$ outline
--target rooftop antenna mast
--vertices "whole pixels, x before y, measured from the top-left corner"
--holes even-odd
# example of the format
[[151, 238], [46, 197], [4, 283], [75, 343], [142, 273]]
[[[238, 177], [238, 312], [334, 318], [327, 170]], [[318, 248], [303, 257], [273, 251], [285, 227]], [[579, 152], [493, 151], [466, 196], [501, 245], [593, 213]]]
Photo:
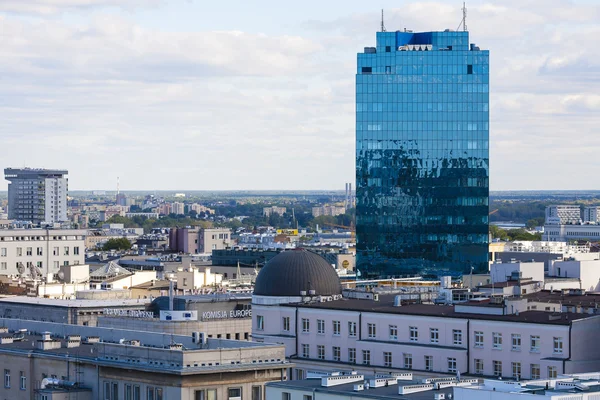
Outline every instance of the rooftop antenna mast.
[[384, 23], [384, 11], [382, 8], [381, 13], [381, 32], [386, 32], [386, 29]]
[[462, 10], [463, 14], [462, 20], [457, 29], [457, 31], [459, 30], [461, 25], [463, 26], [463, 31], [467, 32], [467, 27], [466, 23], [467, 11], [466, 4], [467, 3], [463, 2], [463, 6]]

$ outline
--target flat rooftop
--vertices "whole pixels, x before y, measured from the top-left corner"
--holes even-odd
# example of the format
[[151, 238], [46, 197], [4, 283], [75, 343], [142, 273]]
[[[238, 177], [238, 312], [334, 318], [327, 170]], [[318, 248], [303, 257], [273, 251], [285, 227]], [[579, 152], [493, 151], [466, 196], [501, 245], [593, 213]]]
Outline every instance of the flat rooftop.
[[[129, 331], [128, 341], [122, 344], [114, 341], [103, 341], [99, 335], [100, 342], [89, 344], [82, 341], [80, 345], [75, 347], [66, 347], [67, 339], [52, 337], [53, 341], [61, 343], [59, 348], [42, 350], [36, 345], [43, 339], [40, 334], [26, 334], [23, 340], [17, 341], [12, 343], [0, 344], [0, 353], [7, 352], [24, 352], [29, 356], [46, 357], [50, 356], [54, 357], [75, 358], [79, 361], [118, 368], [134, 369], [143, 371], [173, 374], [199, 374], [253, 370], [260, 370], [281, 367], [289, 368], [294, 365], [286, 361], [282, 350], [280, 359], [260, 359], [234, 364], [219, 364], [219, 355], [215, 355], [215, 361], [201, 364], [188, 366], [172, 364], [170, 358], [163, 358], [160, 364], [146, 351], [163, 350], [170, 353], [177, 352], [205, 352], [218, 354], [221, 350], [250, 349], [259, 347], [268, 348], [277, 347], [281, 345], [251, 342], [239, 340], [215, 339], [208, 339], [204, 347], [176, 349], [171, 349], [167, 346], [145, 345], [142, 338], [140, 346], [132, 345], [129, 341], [136, 337], [136, 331]], [[128, 347], [127, 353], [130, 359], [123, 358], [119, 349], [123, 347]], [[142, 359], [147, 358], [146, 362], [134, 362], [133, 359]], [[0, 337], [12, 337], [11, 333], [3, 333]]]
[[[310, 391], [317, 393], [355, 397], [379, 399], [390, 399], [433, 400], [433, 394], [444, 393], [447, 400], [449, 394], [453, 394], [453, 388], [451, 387], [435, 390], [429, 390], [421, 392], [399, 395], [399, 389], [401, 386], [414, 385], [421, 385], [424, 383], [420, 380], [399, 380], [397, 384], [393, 384], [388, 386], [374, 387], [360, 391], [354, 391], [354, 385], [363, 383], [365, 381], [360, 381], [333, 386], [325, 387], [321, 385], [321, 378], [315, 379], [294, 380], [277, 382], [271, 382], [266, 385], [269, 387], [276, 387], [286, 389], [292, 389]], [[374, 376], [365, 375], [364, 380], [368, 380], [374, 378]]]
[[43, 298], [23, 296], [14, 296], [10, 297], [0, 298], [0, 306], [7, 304], [36, 305], [53, 307], [76, 308], [96, 308], [133, 307], [138, 306], [145, 309], [145, 305], [151, 303], [146, 299], [116, 299], [96, 300], [80, 299], [70, 300]]
[[[355, 311], [392, 314], [439, 317], [481, 320], [504, 321], [541, 324], [558, 325], [571, 325], [570, 321], [594, 317], [597, 315], [582, 313], [562, 313], [558, 318], [545, 311], [540, 311], [534, 310], [521, 312], [517, 315], [495, 315], [472, 313], [456, 312], [454, 306], [426, 304], [411, 304], [399, 306], [394, 306], [395, 295], [379, 295], [379, 301], [370, 300], [341, 298], [341, 300], [319, 303], [298, 303], [286, 305], [282, 304], [281, 306], [349, 311]], [[597, 300], [600, 301], [600, 295]], [[468, 305], [477, 305], [472, 303]]]
[[594, 292], [586, 292], [583, 294], [577, 294], [572, 292], [568, 293], [564, 293], [560, 290], [556, 290], [552, 291], [548, 290], [543, 290], [541, 291], [521, 296], [529, 301], [552, 303], [561, 303], [563, 306], [566, 305], [590, 306], [596, 308], [596, 304], [600, 302], [600, 293]]

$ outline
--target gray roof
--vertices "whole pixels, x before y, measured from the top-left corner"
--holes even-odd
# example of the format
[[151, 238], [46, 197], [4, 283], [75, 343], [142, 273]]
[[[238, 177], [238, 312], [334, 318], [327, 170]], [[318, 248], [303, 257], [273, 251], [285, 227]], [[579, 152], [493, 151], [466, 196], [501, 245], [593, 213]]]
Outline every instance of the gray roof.
[[328, 296], [341, 294], [341, 287], [339, 278], [334, 268], [321, 256], [304, 249], [295, 249], [279, 253], [269, 261], [260, 271], [256, 279], [254, 293], [255, 295], [272, 296], [300, 296], [301, 291], [315, 290], [316, 295]]
[[146, 303], [150, 301], [146, 299], [78, 299], [74, 300], [62, 299], [56, 299], [35, 297], [21, 296], [8, 297], [0, 298], [0, 304], [5, 303], [29, 305], [51, 306], [56, 307], [81, 308], [104, 308], [127, 307], [134, 307], [144, 309]]
[[[373, 387], [362, 391], [354, 391], [354, 385], [364, 383], [358, 382], [343, 384], [324, 388], [321, 384], [321, 379], [306, 379], [304, 380], [294, 380], [282, 382], [270, 382], [266, 386], [283, 388], [285, 389], [310, 390], [318, 393], [322, 393], [334, 395], [339, 395], [357, 398], [384, 399], [383, 400], [393, 399], [396, 400], [408, 399], [415, 400], [433, 400], [434, 394], [439, 393], [444, 393], [446, 398], [453, 392], [453, 388], [450, 387], [434, 391], [431, 390], [402, 395], [399, 394], [399, 386], [422, 384], [420, 380], [413, 380], [407, 381], [399, 380], [397, 384], [377, 388]], [[368, 380], [374, 377], [366, 375], [364, 380]]]

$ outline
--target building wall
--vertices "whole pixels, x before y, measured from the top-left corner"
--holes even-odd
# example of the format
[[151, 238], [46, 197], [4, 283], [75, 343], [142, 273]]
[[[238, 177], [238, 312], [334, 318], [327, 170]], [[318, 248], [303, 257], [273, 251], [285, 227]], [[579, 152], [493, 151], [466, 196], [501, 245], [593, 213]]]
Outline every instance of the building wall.
[[148, 282], [157, 279], [157, 275], [156, 271], [135, 271], [133, 275], [130, 275], [117, 280], [111, 281], [112, 289], [128, 289], [134, 286]]
[[198, 246], [198, 253], [202, 254], [205, 253], [210, 253], [214, 250], [219, 250], [224, 249], [231, 246], [231, 230], [226, 228], [216, 228], [212, 229], [201, 229]]
[[[586, 346], [573, 346], [570, 348], [571, 352], [571, 360], [566, 362], [565, 373], [577, 373], [595, 371], [600, 370], [600, 346], [592, 345]], [[573, 321], [571, 336], [574, 342], [585, 343], [589, 344], [594, 343], [597, 338], [597, 334], [600, 330], [600, 315], [583, 320]]]
[[[469, 32], [377, 32], [376, 48], [366, 48], [357, 58], [356, 91], [356, 201], [357, 267], [364, 277], [378, 277], [426, 274], [458, 276], [474, 267], [477, 274], [487, 271], [489, 172], [489, 51], [469, 46]], [[413, 51], [412, 46], [418, 44], [429, 46], [427, 51]]]
[[[96, 367], [90, 352], [91, 346], [82, 345], [69, 351], [71, 358], [47, 356], [40, 353], [29, 357], [27, 350], [13, 355], [0, 351], [0, 373], [4, 379], [5, 370], [9, 370], [11, 384], [9, 389], [0, 384], [0, 398], [15, 400], [27, 400], [35, 398], [34, 391], [40, 384], [44, 376], [78, 382], [83, 386], [91, 388], [94, 399], [115, 399], [106, 393], [105, 387], [112, 391], [115, 387], [120, 399], [125, 399], [126, 385], [139, 386], [141, 393], [140, 399], [146, 399], [148, 390], [159, 388], [163, 394], [163, 399], [195, 400], [195, 391], [203, 389], [217, 389], [217, 399], [228, 399], [228, 388], [242, 388], [242, 398], [251, 399], [252, 387], [259, 386], [262, 393], [265, 382], [284, 380], [286, 373], [286, 367], [278, 366], [268, 369], [244, 371], [229, 371], [225, 369], [216, 373], [183, 375], [162, 373], [158, 369], [153, 372], [136, 370], [135, 368], [120, 368], [104, 366]], [[254, 355], [262, 360], [266, 356], [281, 357], [282, 351], [268, 349], [266, 354]], [[25, 390], [20, 388], [20, 376], [22, 372], [26, 378]], [[128, 348], [135, 358], [136, 351], [145, 352], [147, 348]], [[214, 352], [206, 352], [206, 357], [210, 357], [210, 362], [215, 362]], [[248, 349], [235, 349], [238, 355], [247, 353]]]
[[588, 240], [600, 240], [600, 225], [588, 224], [590, 225], [572, 225], [546, 224], [544, 227], [543, 240], [554, 241]]
[[[448, 358], [456, 358], [457, 366], [461, 373], [475, 374], [475, 360], [480, 359], [484, 362], [483, 375], [493, 375], [493, 360], [502, 362], [502, 373], [504, 377], [512, 377], [512, 362], [521, 362], [521, 378], [529, 379], [532, 364], [539, 364], [542, 379], [548, 375], [548, 367], [556, 367], [558, 374], [563, 372], [563, 360], [571, 359], [575, 366], [592, 358], [600, 359], [597, 355], [582, 356], [589, 343], [577, 340], [571, 342], [569, 325], [561, 325], [470, 319], [467, 313], [464, 318], [447, 318], [441, 317], [315, 309], [299, 307], [296, 315], [296, 307], [276, 306], [264, 306], [253, 304], [253, 336], [255, 340], [286, 344], [286, 356], [302, 358], [302, 344], [308, 344], [310, 349], [309, 360], [317, 361], [317, 345], [325, 345], [325, 363], [333, 360], [333, 346], [340, 347], [341, 363], [349, 363], [348, 348], [356, 348], [356, 363], [363, 364], [362, 350], [370, 350], [371, 366], [384, 367], [384, 352], [392, 352], [392, 368], [403, 369], [403, 354], [412, 354], [413, 370], [425, 370], [425, 356], [433, 356], [433, 372], [448, 373]], [[541, 344], [538, 352], [530, 351], [531, 335], [539, 335]], [[359, 328], [356, 337], [349, 337], [348, 322], [355, 322]], [[563, 353], [554, 353], [554, 337], [562, 339]], [[475, 345], [475, 332], [483, 332], [484, 343], [481, 348]], [[512, 334], [521, 336], [521, 347], [512, 349]], [[501, 348], [493, 348], [494, 333], [500, 334], [502, 338]], [[325, 334], [317, 333], [317, 319], [325, 320]], [[439, 342], [434, 344], [430, 340], [431, 329], [438, 329]], [[410, 327], [417, 327], [418, 341], [410, 342]], [[333, 335], [333, 320], [340, 321], [341, 330], [340, 335]], [[368, 323], [376, 324], [376, 336], [368, 338]], [[389, 325], [397, 326], [398, 339], [390, 339]], [[302, 318], [309, 319], [310, 332], [302, 333]], [[290, 331], [283, 331], [283, 317], [290, 317]], [[459, 331], [463, 334], [461, 343], [454, 344], [454, 331]], [[257, 322], [261, 315], [264, 319], [264, 330], [258, 330]], [[585, 322], [581, 326], [591, 326], [592, 322]], [[570, 348], [576, 349], [569, 355]]]
[[[38, 304], [22, 304], [6, 302], [0, 302], [0, 318], [36, 321], [44, 321], [65, 324], [96, 326], [97, 322], [99, 316], [103, 315], [104, 310], [104, 306], [100, 305], [95, 308], [90, 307], [82, 308], [76, 308], [49, 306]], [[112, 305], [110, 308], [128, 309], [135, 310], [145, 310], [145, 304], [141, 301], [139, 305], [132, 305], [117, 307]]]
[[[558, 373], [563, 373], [563, 362], [559, 359], [569, 359], [569, 326], [561, 325], [527, 324], [482, 320], [470, 320], [470, 373], [475, 373], [475, 360], [480, 359], [484, 361], [484, 375], [493, 376], [493, 360], [502, 362], [502, 377], [512, 377], [512, 362], [521, 362], [522, 379], [530, 379], [531, 364], [540, 364], [541, 378], [547, 378], [547, 367], [552, 366], [557, 368]], [[540, 336], [541, 343], [539, 352], [530, 352], [530, 337], [532, 336]], [[553, 337], [561, 337], [563, 341], [563, 354], [557, 354], [553, 352]], [[512, 334], [521, 335], [521, 345], [520, 350], [512, 350]], [[493, 348], [493, 333], [498, 333], [502, 335], [502, 344], [501, 349]], [[484, 342], [483, 347], [475, 347], [475, 332], [483, 332]]]
[[551, 266], [549, 271], [549, 275], [558, 277], [575, 278], [580, 278], [580, 287], [588, 291], [596, 291], [600, 290], [600, 260], [591, 260], [589, 261], [554, 261]]
[[523, 278], [531, 278], [533, 281], [544, 282], [544, 263], [540, 262], [529, 262], [525, 263], [517, 262], [511, 262], [507, 263], [495, 263], [490, 265], [490, 273], [493, 283], [504, 282], [510, 280], [511, 272], [521, 272]]
[[203, 332], [212, 338], [217, 338], [241, 340], [249, 340], [252, 330], [252, 322], [251, 318], [241, 318], [206, 321], [165, 321], [120, 317], [106, 317], [98, 317], [98, 326], [108, 328], [133, 330], [168, 333], [187, 336], [191, 336], [193, 332]]
[[44, 277], [48, 277], [52, 280], [53, 275], [59, 272], [60, 266], [64, 265], [85, 264], [85, 230], [57, 230], [35, 229], [25, 229], [21, 230], [0, 230], [0, 275], [19, 275], [18, 262], [27, 268], [28, 263], [40, 268]]
[[68, 182], [66, 178], [45, 178], [45, 222], [58, 222], [67, 221], [67, 196]]

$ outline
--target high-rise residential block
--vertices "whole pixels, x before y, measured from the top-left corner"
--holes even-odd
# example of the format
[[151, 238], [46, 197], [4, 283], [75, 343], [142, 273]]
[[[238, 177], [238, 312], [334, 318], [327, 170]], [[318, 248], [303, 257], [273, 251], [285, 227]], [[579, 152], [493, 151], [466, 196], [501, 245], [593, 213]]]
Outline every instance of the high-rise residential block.
[[5, 178], [10, 182], [8, 186], [9, 218], [22, 221], [29, 221], [35, 224], [42, 223], [51, 223], [67, 221], [67, 204], [68, 180], [65, 176], [69, 172], [65, 170], [53, 170], [25, 168], [21, 169], [5, 168]]
[[546, 207], [545, 214], [545, 223], [550, 225], [573, 224], [581, 224], [581, 207], [578, 205], [552, 205]]
[[356, 172], [357, 266], [363, 275], [370, 277], [395, 275], [440, 274], [456, 275], [473, 269], [478, 272], [487, 270], [489, 176], [489, 52], [469, 43], [469, 35], [467, 31], [456, 32], [447, 30], [442, 32], [377, 32], [377, 47], [366, 47], [363, 54], [359, 52], [356, 79]]

